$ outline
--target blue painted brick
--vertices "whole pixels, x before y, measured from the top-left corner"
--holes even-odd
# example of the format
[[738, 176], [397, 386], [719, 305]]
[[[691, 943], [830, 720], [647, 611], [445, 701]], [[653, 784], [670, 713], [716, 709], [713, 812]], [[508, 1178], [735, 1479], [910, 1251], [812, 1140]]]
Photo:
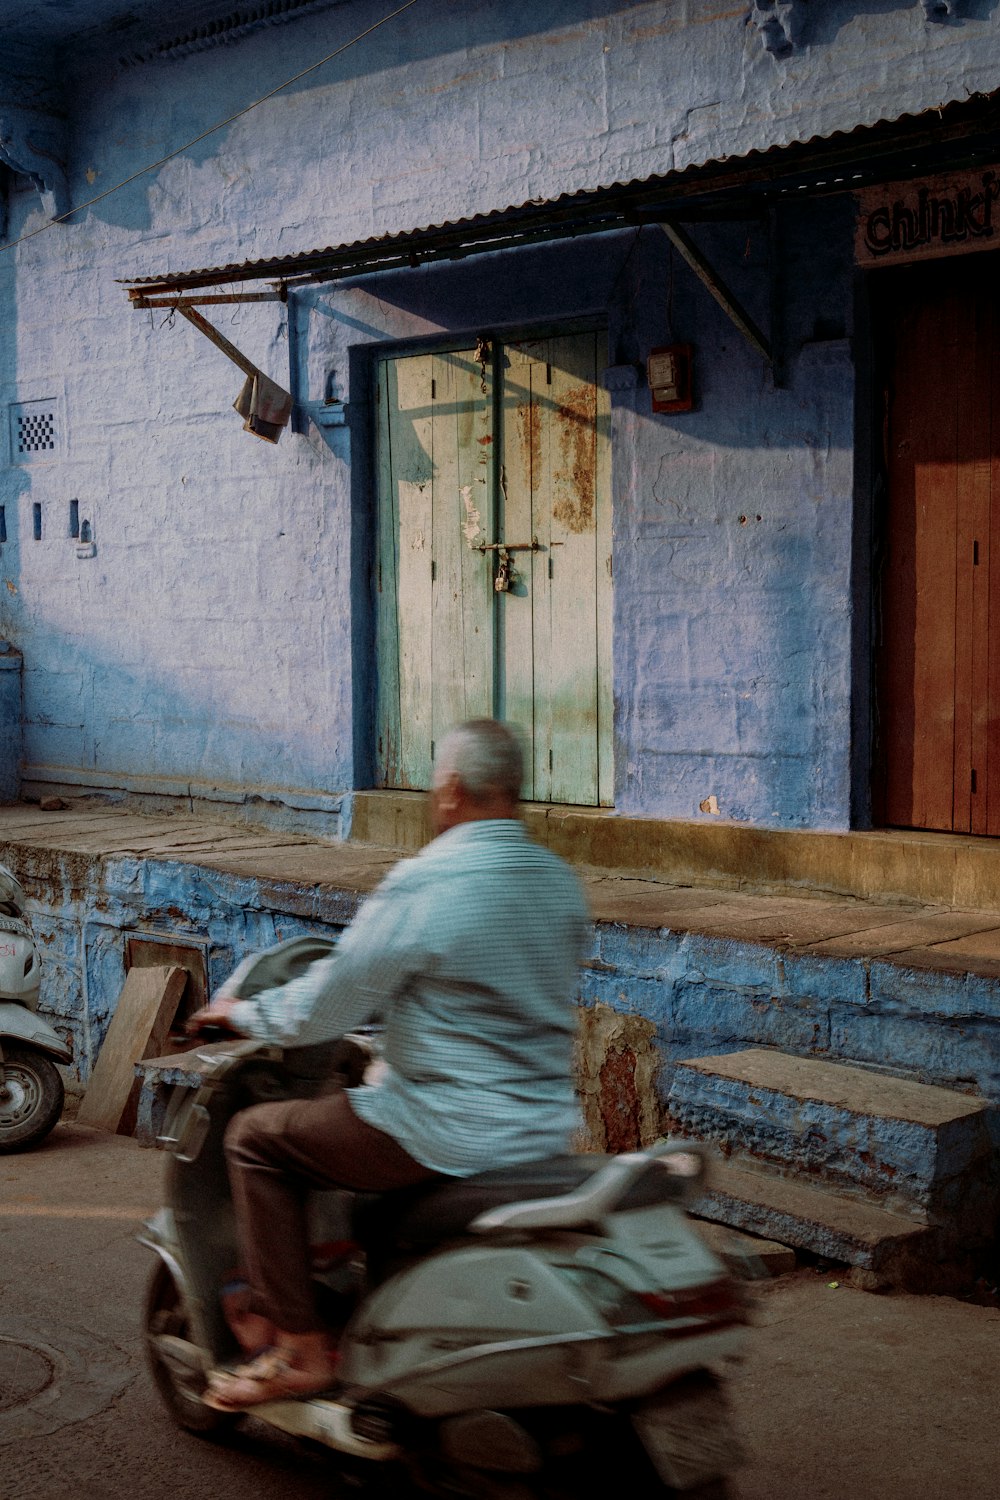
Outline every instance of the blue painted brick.
[[774, 949], [750, 942], [742, 942], [727, 938], [692, 934], [683, 935], [678, 941], [678, 973], [688, 980], [702, 978], [718, 983], [777, 992], [779, 981], [779, 956]]
[[853, 1003], [859, 1006], [866, 1006], [868, 997], [868, 979], [866, 966], [862, 960], [800, 955], [785, 951], [780, 960], [780, 993], [789, 997], [818, 1004], [841, 1003]]
[[670, 969], [676, 965], [677, 939], [666, 929], [627, 927], [621, 924], [600, 922], [595, 925], [597, 953], [601, 960], [623, 973], [648, 975]]
[[954, 1022], [920, 1020], [896, 1015], [861, 1014], [844, 1007], [833, 1007], [830, 1019], [830, 1054], [832, 1059], [856, 1060], [898, 1070], [920, 1080], [959, 1089], [973, 1087], [989, 1098], [1000, 1099], [1000, 1032], [994, 1027], [985, 1027], [973, 1021], [961, 1026]]
[[956, 974], [931, 970], [915, 970], [901, 965], [873, 960], [870, 966], [871, 1009], [885, 1012], [950, 1018], [977, 1017], [1000, 1022], [1000, 981], [970, 974]]
[[690, 1035], [704, 1038], [704, 1053], [711, 1054], [726, 1047], [756, 1045], [772, 1046], [797, 1053], [825, 1050], [829, 1044], [829, 1022], [823, 1011], [775, 999], [764, 993], [753, 994], [743, 990], [725, 990], [717, 986], [679, 983], [676, 987], [673, 1009], [675, 1026]]
[[590, 1005], [602, 1003], [622, 1013], [643, 1015], [657, 1021], [670, 1014], [672, 1003], [672, 987], [657, 979], [638, 979], [633, 976], [603, 973], [585, 969], [580, 973], [579, 994], [584, 1003]]

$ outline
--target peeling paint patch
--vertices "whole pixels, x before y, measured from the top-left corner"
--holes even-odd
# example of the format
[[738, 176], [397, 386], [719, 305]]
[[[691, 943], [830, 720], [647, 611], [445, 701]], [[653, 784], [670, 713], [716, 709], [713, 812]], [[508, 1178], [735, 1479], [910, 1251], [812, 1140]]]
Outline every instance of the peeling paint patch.
[[582, 1100], [587, 1146], [598, 1151], [626, 1152], [651, 1144], [661, 1133], [655, 1081], [662, 1063], [655, 1043], [656, 1023], [637, 1015], [624, 1015], [604, 1004], [583, 1009], [578, 1044], [578, 1085]]
[[465, 485], [460, 488], [460, 493], [465, 511], [466, 519], [461, 528], [470, 549], [473, 548], [482, 531], [480, 512], [473, 503], [471, 493], [471, 485]]

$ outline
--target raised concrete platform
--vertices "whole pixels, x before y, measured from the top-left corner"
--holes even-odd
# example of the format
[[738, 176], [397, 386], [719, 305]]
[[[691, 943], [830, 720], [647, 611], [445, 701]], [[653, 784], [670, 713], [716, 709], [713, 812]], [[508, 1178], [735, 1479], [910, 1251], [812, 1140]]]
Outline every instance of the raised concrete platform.
[[719, 1162], [713, 1170], [708, 1191], [695, 1206], [696, 1214], [754, 1235], [767, 1236], [784, 1244], [854, 1268], [857, 1283], [872, 1290], [891, 1287], [913, 1290], [945, 1290], [963, 1281], [963, 1271], [951, 1260], [938, 1258], [934, 1231], [911, 1220], [811, 1185], [776, 1176], [740, 1170]]
[[[783, 883], [752, 889], [753, 875], [776, 875], [784, 836], [698, 826], [705, 884], [692, 883], [699, 858], [681, 856], [691, 830], [569, 810], [527, 809], [529, 826], [565, 854], [593, 858], [603, 846], [595, 830], [618, 823], [607, 866], [579, 865], [595, 921], [594, 947], [580, 977], [580, 1080], [589, 1140], [596, 1149], [629, 1150], [659, 1135], [669, 1114], [670, 1089], [687, 1060], [713, 1058], [717, 1076], [691, 1083], [691, 1109], [719, 1109], [715, 1138], [763, 1127], [790, 1157], [827, 1172], [841, 1199], [825, 1228], [794, 1238], [787, 1193], [813, 1190], [782, 1180], [780, 1201], [765, 1210], [730, 1182], [727, 1201], [745, 1203], [730, 1223], [837, 1258], [853, 1233], [860, 1267], [873, 1270], [883, 1254], [854, 1218], [901, 1205], [930, 1214], [969, 1174], [947, 1168], [967, 1148], [949, 1137], [950, 1121], [982, 1113], [1000, 1148], [996, 1108], [1000, 1103], [1000, 882], [992, 906], [960, 869], [965, 859], [985, 872], [998, 853], [990, 841], [859, 835], [909, 878], [894, 881], [891, 900], [819, 893], [798, 877], [809, 872], [799, 835], [787, 836]], [[75, 1049], [75, 1081], [83, 1085], [109, 1024], [134, 938], [198, 950], [210, 992], [246, 953], [302, 932], [336, 932], [399, 856], [395, 848], [329, 841], [185, 815], [146, 817], [82, 798], [55, 812], [28, 805], [0, 808], [0, 861], [13, 866], [30, 894], [32, 921], [42, 953], [42, 1009]], [[778, 1096], [795, 1094], [794, 1080], [772, 1074], [767, 1110], [749, 1109], [754, 1090], [764, 1099], [765, 1074], [739, 1088], [718, 1067], [719, 1057], [752, 1050], [786, 1070], [795, 1062], [854, 1065], [855, 1087], [885, 1092], [890, 1084], [935, 1085], [961, 1100], [938, 1122], [855, 1109], [834, 1090], [791, 1106]], [[399, 817], [391, 842], [406, 845], [423, 798], [358, 794], [354, 834], [386, 826], [372, 820]], [[930, 1232], [912, 1217], [891, 1213], [885, 1244]], [[958, 907], [940, 899], [950, 863], [952, 889], [974, 889], [975, 900]], [[808, 859], [844, 846], [817, 834]], [[933, 905], [900, 893], [906, 887], [938, 891]], [[807, 1198], [805, 1218], [823, 1225], [822, 1205]], [[769, 852], [764, 862], [750, 858], [758, 838]], [[883, 1195], [873, 1210], [862, 1200], [871, 1188]], [[833, 861], [828, 887], [848, 868]], [[869, 863], [855, 890], [874, 879]]]
[[[893, 864], [916, 866], [937, 846], [931, 836], [915, 836], [921, 850], [905, 835], [787, 835], [741, 829], [616, 820], [632, 829], [632, 843], [608, 852], [638, 860], [643, 849], [650, 855], [641, 874], [614, 858], [603, 868], [598, 860], [574, 857], [601, 853], [600, 842], [566, 833], [602, 823], [603, 813], [526, 807], [530, 832], [578, 865], [595, 921], [635, 928], [690, 933], [781, 947], [821, 958], [883, 958], [908, 967], [1000, 978], [1000, 841], [964, 840], [963, 861], [977, 862], [983, 843], [996, 870], [988, 905], [921, 904], [919, 898], [872, 899], [754, 890], [754, 873], [767, 874], [764, 866], [750, 862], [738, 877], [742, 890], [715, 886], [710, 879], [727, 861], [702, 860], [704, 884], [694, 885], [690, 862], [657, 858], [690, 827], [709, 851], [723, 830], [734, 854], [743, 835], [782, 841], [823, 840], [870, 839], [894, 848]], [[400, 856], [425, 841], [414, 834], [425, 800], [420, 793], [356, 795], [359, 799], [376, 799], [365, 816], [355, 812], [353, 840], [344, 844], [184, 815], [148, 817], [82, 798], [61, 810], [44, 812], [32, 804], [0, 805], [0, 859], [16, 863], [27, 879], [50, 877], [60, 869], [70, 877], [91, 862], [126, 859], [195, 865], [258, 882], [281, 910], [337, 922], [350, 919], [352, 901], [373, 889]], [[382, 832], [396, 840], [376, 845], [357, 841], [358, 832]], [[947, 837], [946, 865], [955, 866], [957, 841]], [[910, 886], [931, 885], [931, 876], [918, 878], [911, 869]], [[952, 886], [970, 885], [967, 879], [954, 879]], [[406, 816], [392, 816], [401, 804]]]

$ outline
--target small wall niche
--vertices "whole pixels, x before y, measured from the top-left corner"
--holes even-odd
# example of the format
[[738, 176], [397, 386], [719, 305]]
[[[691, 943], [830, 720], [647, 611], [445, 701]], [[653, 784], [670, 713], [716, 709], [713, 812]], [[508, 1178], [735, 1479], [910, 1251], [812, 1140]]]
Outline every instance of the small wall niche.
[[188, 977], [168, 1037], [168, 1052], [183, 1050], [192, 1045], [184, 1030], [186, 1021], [193, 1012], [207, 1004], [208, 996], [207, 963], [205, 950], [200, 945], [179, 942], [169, 935], [158, 936], [148, 935], [138, 936], [128, 935], [125, 940], [124, 965], [126, 973], [135, 968], [174, 966], [185, 969]]

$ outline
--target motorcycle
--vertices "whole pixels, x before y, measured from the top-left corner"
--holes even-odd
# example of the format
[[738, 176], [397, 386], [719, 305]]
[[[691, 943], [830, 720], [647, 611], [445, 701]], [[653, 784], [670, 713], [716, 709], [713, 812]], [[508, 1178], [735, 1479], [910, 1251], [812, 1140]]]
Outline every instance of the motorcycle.
[[18, 1152], [38, 1143], [51, 1131], [61, 1116], [64, 1100], [64, 1084], [54, 1062], [70, 1063], [73, 1055], [50, 1025], [36, 1014], [40, 982], [40, 961], [29, 924], [25, 919], [26, 898], [23, 889], [10, 870], [0, 864], [0, 1154]]
[[[695, 1230], [684, 1209], [702, 1191], [705, 1157], [688, 1143], [663, 1141], [629, 1156], [572, 1155], [377, 1195], [315, 1192], [309, 1202], [317, 1299], [339, 1354], [335, 1383], [319, 1397], [274, 1401], [251, 1409], [255, 1419], [337, 1452], [340, 1463], [396, 1497], [408, 1479], [426, 1491], [481, 1500], [534, 1500], [595, 1494], [607, 1484], [641, 1494], [719, 1500], [740, 1457], [720, 1371], [740, 1354], [747, 1311], [741, 1287]], [[168, 1149], [166, 1206], [145, 1226], [139, 1240], [158, 1256], [145, 1308], [145, 1338], [153, 1380], [172, 1418], [187, 1431], [206, 1435], [241, 1418], [201, 1401], [209, 1372], [241, 1359], [222, 1291], [239, 1261], [223, 1146], [225, 1126], [239, 1108], [357, 1082], [368, 1056], [350, 1039], [318, 1047], [283, 1050], [251, 1040], [222, 1042], [199, 1054], [199, 1083], [174, 1087], [159, 1142]], [[316, 939], [296, 939], [263, 957], [257, 990], [330, 950]], [[240, 994], [249, 999], [254, 987], [244, 965]]]

